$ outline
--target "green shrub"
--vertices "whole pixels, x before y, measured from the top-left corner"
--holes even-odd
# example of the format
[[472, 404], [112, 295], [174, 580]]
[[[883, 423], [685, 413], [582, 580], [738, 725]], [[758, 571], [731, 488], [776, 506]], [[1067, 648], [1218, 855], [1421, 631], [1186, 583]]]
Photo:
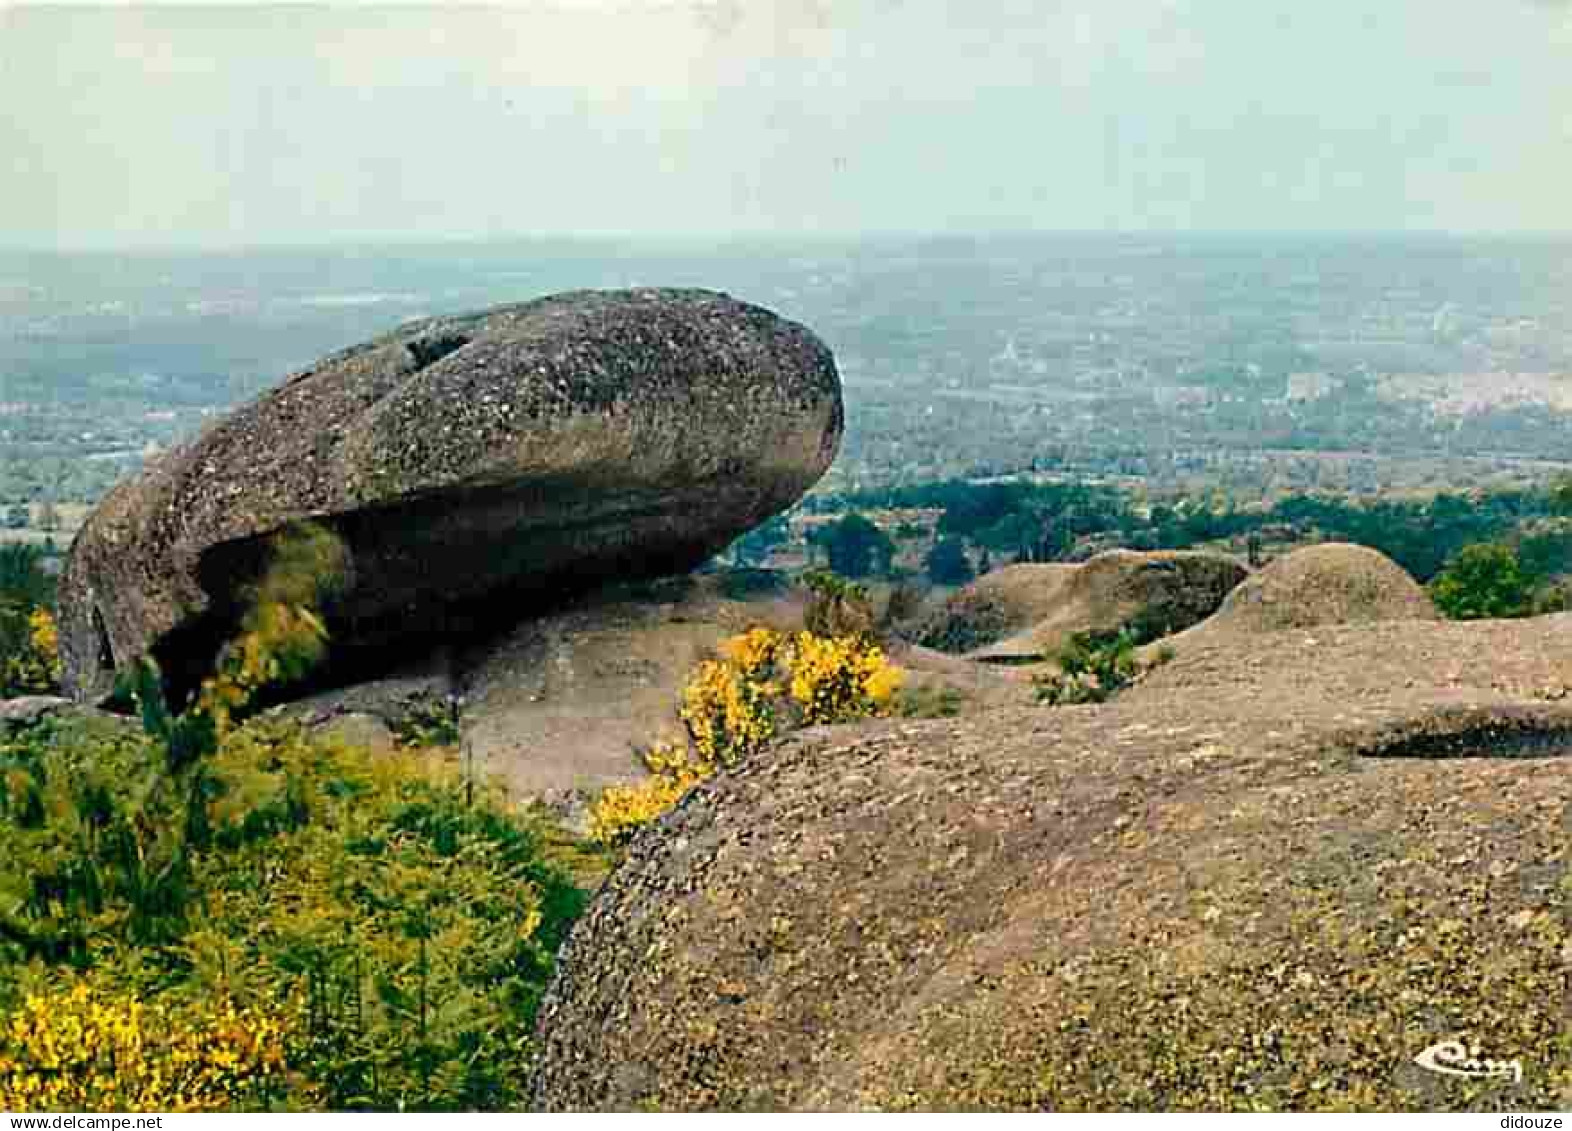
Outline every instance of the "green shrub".
[[43, 554], [35, 547], [19, 544], [0, 545], [0, 698], [57, 692], [59, 686], [60, 672], [57, 629], [53, 613], [54, 581], [42, 570]]
[[1038, 700], [1052, 706], [1103, 702], [1135, 681], [1142, 671], [1135, 652], [1138, 640], [1137, 632], [1127, 627], [1114, 632], [1082, 632], [1073, 634], [1055, 658], [1060, 671], [1033, 679]]
[[1429, 586], [1432, 599], [1443, 614], [1452, 619], [1475, 619], [1525, 616], [1532, 610], [1533, 580], [1523, 571], [1514, 548], [1503, 543], [1479, 543], [1466, 546], [1455, 555]]
[[1572, 610], [1572, 576], [1565, 575], [1554, 578], [1536, 588], [1533, 595], [1530, 611], [1531, 615], [1542, 615]]
[[970, 561], [966, 555], [964, 543], [957, 537], [945, 537], [937, 540], [924, 559], [924, 566], [931, 581], [935, 584], [957, 586], [966, 584], [973, 580], [974, 572]]
[[810, 547], [821, 547], [825, 550], [830, 569], [843, 576], [857, 578], [888, 572], [895, 550], [894, 542], [873, 523], [860, 514], [848, 514], [833, 522], [811, 529], [806, 536]]
[[808, 606], [804, 615], [804, 627], [813, 635], [832, 638], [852, 636], [861, 637], [871, 636], [875, 632], [876, 621], [869, 592], [865, 586], [848, 580], [831, 571], [813, 570], [802, 574], [801, 583], [810, 593]]
[[0, 598], [0, 698], [58, 692], [61, 673], [57, 626], [51, 611], [41, 606], [30, 607]]
[[587, 897], [543, 860], [538, 826], [489, 789], [474, 790], [449, 762], [415, 754], [379, 755], [310, 736], [293, 723], [255, 721], [235, 731], [172, 791], [162, 746], [143, 735], [59, 733], [48, 723], [0, 746], [0, 898], [11, 911], [0, 919], [0, 1006], [16, 1004], [26, 983], [60, 987], [79, 976], [147, 1000], [234, 1001], [244, 1006], [302, 995], [307, 1016], [292, 1068], [310, 1088], [308, 1102], [331, 1107], [497, 1108], [520, 1104], [531, 1052], [530, 1027], [557, 946]]

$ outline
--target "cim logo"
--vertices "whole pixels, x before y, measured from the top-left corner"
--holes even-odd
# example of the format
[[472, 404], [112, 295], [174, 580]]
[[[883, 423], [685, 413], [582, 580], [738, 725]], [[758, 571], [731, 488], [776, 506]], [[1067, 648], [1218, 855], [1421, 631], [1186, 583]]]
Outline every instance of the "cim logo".
[[1458, 1077], [1509, 1079], [1515, 1084], [1522, 1081], [1522, 1065], [1520, 1060], [1497, 1060], [1482, 1057], [1477, 1046], [1470, 1046], [1461, 1041], [1452, 1040], [1440, 1042], [1425, 1049], [1414, 1058], [1415, 1063], [1431, 1072]]

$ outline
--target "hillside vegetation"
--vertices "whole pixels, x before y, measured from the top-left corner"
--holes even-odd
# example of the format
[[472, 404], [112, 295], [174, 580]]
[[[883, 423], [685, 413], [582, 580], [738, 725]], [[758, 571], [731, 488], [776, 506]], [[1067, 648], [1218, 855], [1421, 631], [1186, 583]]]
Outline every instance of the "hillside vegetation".
[[141, 729], [99, 716], [43, 722], [0, 741], [0, 1009], [14, 1019], [0, 1034], [0, 1107], [12, 1110], [213, 1110], [291, 1108], [463, 1109], [515, 1107], [533, 1054], [532, 1022], [558, 946], [586, 898], [568, 872], [597, 873], [598, 861], [438, 754], [373, 754], [283, 723], [241, 719], [258, 690], [308, 669], [322, 644], [321, 621], [312, 609], [333, 574], [333, 543], [319, 532], [300, 531], [282, 541], [243, 625], [194, 703], [176, 716], [165, 707], [155, 668], [145, 662], [130, 690], [141, 711]]

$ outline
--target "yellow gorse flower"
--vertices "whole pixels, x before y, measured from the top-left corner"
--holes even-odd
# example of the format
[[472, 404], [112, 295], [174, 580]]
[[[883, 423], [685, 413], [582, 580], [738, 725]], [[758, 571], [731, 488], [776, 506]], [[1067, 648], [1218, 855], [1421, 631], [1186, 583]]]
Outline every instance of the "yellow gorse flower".
[[676, 805], [689, 790], [714, 772], [713, 764], [694, 759], [685, 743], [667, 741], [654, 744], [643, 753], [643, 761], [651, 776], [638, 783], [608, 787], [600, 795], [590, 810], [590, 836], [606, 844], [625, 843], [635, 833]]
[[855, 636], [825, 638], [806, 631], [798, 634], [792, 644], [790, 694], [802, 710], [806, 722], [814, 724], [837, 722], [877, 714], [889, 701], [901, 683], [901, 673], [890, 665], [878, 646]]
[[775, 720], [770, 700], [775, 686], [762, 679], [758, 668], [752, 673], [727, 661], [709, 660], [700, 664], [684, 690], [679, 714], [691, 734], [700, 760], [714, 764], [731, 765], [760, 748], [775, 735]]
[[731, 666], [745, 675], [754, 676], [764, 671], [774, 663], [785, 639], [780, 633], [760, 625], [725, 641], [720, 646], [720, 653]]
[[0, 688], [10, 688], [9, 692], [0, 689], [0, 695], [11, 693], [24, 694], [52, 692], [59, 686], [61, 667], [57, 624], [51, 612], [44, 607], [34, 607], [26, 615], [26, 633], [20, 647], [10, 655], [0, 659]]
[[828, 637], [805, 631], [792, 636], [760, 626], [721, 642], [718, 659], [702, 661], [681, 691], [678, 713], [688, 732], [689, 743], [658, 743], [645, 752], [644, 761], [652, 776], [641, 783], [608, 787], [590, 809], [591, 834], [605, 843], [620, 843], [674, 806], [693, 786], [723, 766], [733, 766], [796, 725], [843, 722], [884, 713], [901, 684], [902, 674], [875, 643], [860, 635]]
[[29, 616], [29, 641], [32, 649], [44, 666], [52, 683], [58, 683], [61, 673], [58, 628], [54, 617], [47, 609], [40, 607], [32, 610]]
[[261, 1106], [283, 1086], [290, 1046], [300, 1031], [302, 1017], [298, 1003], [283, 1003], [270, 1008], [240, 1007], [227, 999], [205, 1008], [174, 1006], [109, 995], [79, 982], [72, 987], [28, 995], [0, 1031], [0, 1109], [11, 1111], [214, 1111]]

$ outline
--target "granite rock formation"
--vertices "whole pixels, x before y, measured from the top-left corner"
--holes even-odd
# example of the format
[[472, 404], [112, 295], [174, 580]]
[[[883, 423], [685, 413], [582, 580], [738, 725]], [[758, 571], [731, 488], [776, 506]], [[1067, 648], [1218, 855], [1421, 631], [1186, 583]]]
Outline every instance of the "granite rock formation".
[[[1572, 614], [1527, 621], [1465, 624], [1393, 621], [1255, 633], [1187, 651], [1111, 704], [809, 730], [697, 788], [666, 820], [642, 834], [569, 938], [541, 1015], [537, 1104], [546, 1109], [860, 1108], [1098, 1110], [1297, 1108], [1543, 1110], [1572, 1102], [1565, 972], [1572, 953], [1572, 707]], [[1461, 1033], [1491, 1056], [1520, 1060], [1522, 1079], [1467, 1080], [1429, 1073], [1414, 1058]]]
[[1440, 616], [1424, 589], [1403, 568], [1375, 549], [1349, 543], [1325, 543], [1298, 548], [1276, 559], [1234, 588], [1213, 615], [1167, 641], [1169, 649], [1184, 650], [1214, 641], [1288, 629], [1407, 620], [1440, 620]]
[[656, 289], [570, 293], [473, 314], [420, 321], [312, 365], [117, 488], [94, 511], [72, 548], [60, 590], [65, 687], [78, 700], [99, 700], [111, 689], [115, 668], [151, 650], [177, 693], [200, 675], [241, 614], [248, 582], [263, 570], [273, 535], [294, 523], [313, 520], [337, 533], [349, 551], [348, 577], [330, 613], [336, 655], [384, 655], [418, 638], [450, 638], [481, 630], [603, 583], [685, 572], [801, 495], [832, 462], [844, 424], [839, 381], [830, 351], [806, 328], [717, 292]]
[[911, 634], [919, 644], [962, 652], [981, 660], [1025, 662], [1052, 655], [1077, 632], [1113, 632], [1129, 625], [1146, 640], [1186, 629], [1212, 614], [1247, 574], [1245, 568], [1229, 556], [1208, 552], [1110, 550], [1079, 564], [1017, 564], [993, 571], [955, 593]]

